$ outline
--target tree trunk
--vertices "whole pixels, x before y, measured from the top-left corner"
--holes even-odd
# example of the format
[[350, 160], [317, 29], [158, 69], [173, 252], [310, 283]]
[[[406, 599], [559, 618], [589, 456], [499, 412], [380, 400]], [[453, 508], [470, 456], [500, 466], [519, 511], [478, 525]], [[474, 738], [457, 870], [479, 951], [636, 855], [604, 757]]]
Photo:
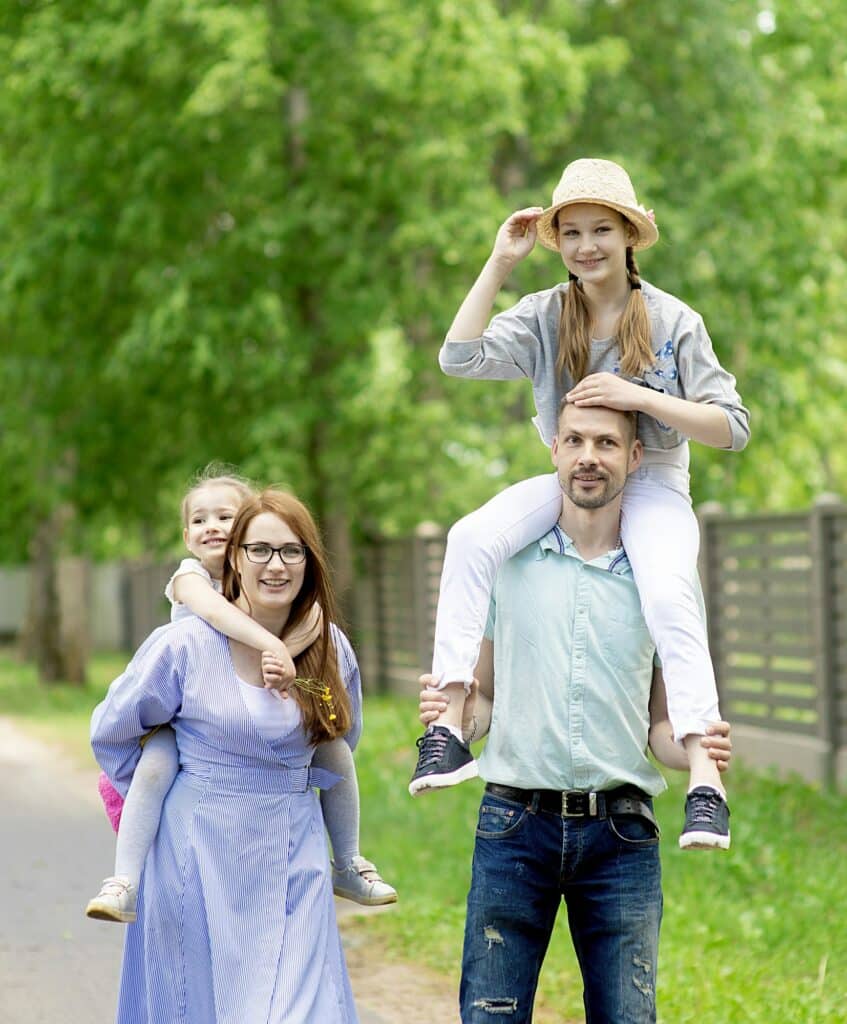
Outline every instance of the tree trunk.
[[88, 559], [81, 557], [65, 557], [58, 560], [58, 597], [61, 649], [63, 664], [63, 679], [71, 684], [84, 685], [87, 677], [87, 666], [90, 650], [91, 566]]
[[87, 560], [80, 558], [59, 558], [63, 528], [69, 517], [69, 509], [56, 508], [37, 526], [30, 549], [31, 569], [28, 606], [21, 644], [24, 656], [35, 662], [40, 680], [44, 684], [67, 683], [81, 685], [85, 683], [90, 644], [91, 570]]
[[57, 582], [57, 534], [60, 526], [58, 513], [54, 512], [40, 523], [36, 529], [31, 546], [31, 581], [27, 622], [24, 633], [24, 652], [36, 662], [40, 681], [53, 684], [63, 679], [65, 667], [62, 652], [59, 600]]

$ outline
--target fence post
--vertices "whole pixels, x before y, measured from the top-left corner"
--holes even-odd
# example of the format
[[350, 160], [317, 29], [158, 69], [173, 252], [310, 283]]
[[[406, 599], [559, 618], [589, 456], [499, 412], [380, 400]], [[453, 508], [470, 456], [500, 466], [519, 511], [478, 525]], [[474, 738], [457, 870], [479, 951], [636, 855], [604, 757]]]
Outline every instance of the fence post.
[[719, 502], [711, 501], [698, 506], [697, 513], [700, 525], [700, 543], [698, 567], [706, 612], [709, 649], [712, 659], [719, 699], [722, 703], [723, 698], [721, 672], [722, 663], [720, 651], [720, 603], [718, 599], [714, 569], [715, 525], [724, 515], [724, 508]]
[[833, 514], [843, 512], [841, 500], [835, 495], [824, 493], [817, 498], [809, 514], [812, 600], [811, 605], [816, 656], [815, 669], [819, 737], [826, 745], [824, 772], [824, 784], [834, 786], [836, 779], [836, 758], [838, 746], [838, 700], [835, 664], [836, 658], [832, 613], [834, 594], [834, 567], [831, 555]]
[[371, 557], [370, 567], [373, 579], [374, 615], [374, 646], [376, 658], [376, 692], [382, 696], [388, 692], [388, 684], [386, 632], [387, 632], [385, 603], [384, 563], [383, 554], [384, 538], [376, 537], [368, 544]]
[[437, 580], [434, 594], [430, 570], [430, 556], [429, 549], [433, 540], [442, 536], [442, 530], [436, 523], [424, 521], [418, 524], [415, 530], [413, 540], [413, 589], [415, 645], [421, 672], [429, 672], [432, 662], [434, 638], [434, 616], [433, 612], [434, 596], [437, 597]]

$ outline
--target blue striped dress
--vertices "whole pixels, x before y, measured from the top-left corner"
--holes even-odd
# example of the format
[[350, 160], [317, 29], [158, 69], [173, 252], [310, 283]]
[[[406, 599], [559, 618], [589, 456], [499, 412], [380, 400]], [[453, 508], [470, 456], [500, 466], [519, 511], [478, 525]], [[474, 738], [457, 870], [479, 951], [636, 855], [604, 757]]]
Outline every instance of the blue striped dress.
[[[226, 638], [200, 619], [192, 617], [153, 632], [92, 714], [92, 744], [97, 761], [124, 797], [140, 753], [138, 738], [158, 723], [171, 722], [176, 734], [181, 768], [164, 804], [159, 830], [146, 862], [139, 893], [137, 922], [127, 927], [117, 1020], [120, 1024], [356, 1024], [357, 1018], [335, 918], [323, 821], [316, 788], [326, 788], [338, 777], [311, 765], [313, 751], [300, 724], [273, 743], [263, 738], [243, 702]], [[355, 657], [344, 633], [332, 626], [341, 673], [352, 702], [354, 723], [347, 741], [354, 747], [361, 728], [361, 684]]]

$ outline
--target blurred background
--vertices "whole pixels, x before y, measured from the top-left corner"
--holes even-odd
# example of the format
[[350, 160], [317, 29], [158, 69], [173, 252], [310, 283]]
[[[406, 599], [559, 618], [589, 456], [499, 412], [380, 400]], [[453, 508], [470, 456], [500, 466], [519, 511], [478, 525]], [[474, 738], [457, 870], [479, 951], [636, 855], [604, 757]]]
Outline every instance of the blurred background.
[[[59, 714], [51, 742], [83, 721], [126, 655], [167, 612], [161, 589], [182, 549], [179, 503], [194, 474], [213, 459], [260, 481], [289, 487], [309, 503], [323, 527], [376, 715], [388, 715], [382, 739], [407, 729], [389, 693], [410, 693], [429, 655], [432, 606], [444, 528], [506, 485], [550, 465], [532, 424], [529, 385], [447, 380], [435, 356], [455, 310], [490, 250], [497, 227], [514, 208], [547, 204], [565, 163], [590, 154], [623, 162], [661, 230], [660, 243], [640, 257], [642, 275], [699, 310], [752, 415], [753, 440], [741, 455], [694, 448], [691, 486], [704, 523], [703, 573], [725, 713], [740, 725], [751, 763], [794, 769], [831, 803], [825, 842], [845, 850], [828, 787], [843, 776], [847, 724], [847, 402], [847, 6], [839, 0], [449, 0], [86, 1], [6, 0], [0, 7], [0, 473], [0, 637], [4, 642], [0, 710], [34, 727]], [[792, 1001], [766, 1020], [842, 1020], [844, 935], [808, 961], [808, 1004]], [[556, 254], [538, 248], [516, 271], [499, 299], [503, 307], [562, 278]], [[414, 757], [387, 758], [383, 747], [373, 762], [404, 779]], [[778, 907], [768, 895], [748, 936], [764, 933]], [[721, 992], [725, 1020], [760, 1020]], [[762, 863], [749, 864], [739, 892], [768, 874]]]

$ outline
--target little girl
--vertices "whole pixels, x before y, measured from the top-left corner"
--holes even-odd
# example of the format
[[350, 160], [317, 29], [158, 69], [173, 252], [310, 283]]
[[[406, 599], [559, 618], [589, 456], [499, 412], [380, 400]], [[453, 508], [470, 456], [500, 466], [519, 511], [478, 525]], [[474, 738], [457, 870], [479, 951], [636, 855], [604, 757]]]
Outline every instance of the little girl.
[[[164, 590], [171, 603], [171, 621], [195, 613], [230, 638], [263, 652], [266, 686], [273, 686], [283, 698], [295, 679], [294, 657], [311, 645], [320, 634], [321, 614], [317, 605], [303, 628], [286, 636], [285, 643], [224, 598], [220, 591], [227, 543], [232, 524], [241, 503], [252, 494], [250, 487], [236, 476], [203, 476], [182, 500], [185, 545], [195, 558], [184, 559]], [[173, 730], [164, 726], [147, 735], [125, 804], [103, 774], [99, 786], [111, 821], [118, 834], [114, 875], [104, 880], [101, 890], [86, 906], [88, 917], [120, 922], [134, 922], [137, 890], [147, 853], [157, 832], [163, 801], [178, 771], [178, 756]], [[322, 807], [333, 850], [333, 887], [336, 894], [368, 906], [396, 902], [396, 891], [381, 879], [375, 867], [358, 853], [359, 797], [352, 752], [343, 738], [317, 746], [312, 763], [338, 774], [342, 779], [329, 790], [321, 790]]]
[[[528, 208], [512, 214], [500, 228], [490, 257], [459, 309], [439, 355], [440, 367], [450, 375], [474, 378], [531, 380], [537, 413], [534, 423], [548, 446], [555, 435], [558, 404], [563, 395], [576, 404], [638, 411], [644, 459], [625, 487], [621, 535], [640, 594], [643, 613], [662, 662], [674, 739], [684, 744], [691, 768], [681, 848], [729, 848], [729, 812], [719, 774], [699, 740], [720, 716], [697, 575], [699, 532], [689, 495], [689, 438], [717, 448], [740, 451], [749, 439], [748, 414], [736, 390], [734, 377], [719, 365], [701, 317], [680, 300], [641, 280], [634, 252], [652, 246], [659, 238], [653, 215], [638, 203], [626, 170], [610, 161], [584, 158], [566, 166], [549, 208]], [[555, 473], [527, 480], [508, 489], [451, 528], [443, 570], [436, 626], [433, 674], [450, 699], [446, 709], [418, 742], [420, 754], [409, 792], [452, 785], [476, 774], [476, 765], [460, 733], [463, 700], [477, 661], [494, 578], [501, 563], [552, 528], [560, 512], [562, 496]], [[532, 251], [536, 241], [561, 254], [570, 280], [526, 297], [489, 321], [496, 296], [515, 265]]]

